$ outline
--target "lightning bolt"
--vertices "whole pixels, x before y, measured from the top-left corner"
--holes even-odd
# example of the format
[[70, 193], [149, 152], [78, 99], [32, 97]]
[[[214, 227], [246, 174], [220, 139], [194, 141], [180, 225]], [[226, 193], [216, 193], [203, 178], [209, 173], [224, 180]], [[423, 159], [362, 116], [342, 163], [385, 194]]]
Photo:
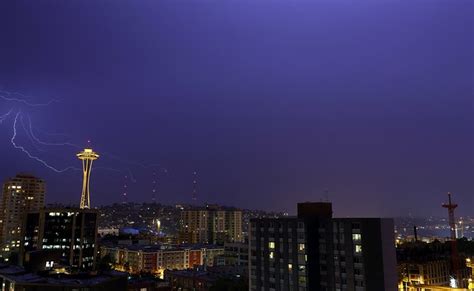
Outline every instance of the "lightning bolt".
[[39, 151], [44, 152], [44, 150], [38, 147], [32, 137], [29, 133], [28, 129], [27, 128], [23, 119], [23, 115], [21, 115], [20, 118], [20, 122], [25, 133], [28, 138], [31, 142], [35, 149]]
[[15, 139], [17, 135], [17, 131], [16, 126], [18, 121], [18, 117], [22, 114], [18, 111], [15, 117], [13, 125], [13, 134], [11, 140], [10, 140], [14, 148], [21, 150], [24, 153], [31, 159], [35, 160], [54, 172], [61, 173], [65, 172], [69, 170], [80, 170], [79, 168], [73, 167], [72, 166], [61, 169], [56, 168], [50, 165], [45, 161], [33, 155], [22, 146], [17, 144], [15, 141]]
[[0, 116], [0, 124], [2, 124], [5, 119], [10, 115], [13, 110], [13, 108], [11, 109], [6, 113]]
[[69, 146], [74, 147], [78, 149], [80, 149], [81, 148], [77, 145], [72, 143], [67, 142], [61, 143], [54, 143], [46, 142], [41, 140], [35, 135], [32, 127], [32, 123], [30, 118], [29, 115], [27, 115], [28, 123], [29, 130], [28, 131], [33, 140], [42, 145], [53, 146]]
[[[158, 163], [154, 164], [146, 164], [135, 161], [129, 160], [127, 160], [113, 154], [106, 152], [102, 152], [103, 155], [126, 164], [138, 166], [145, 169], [154, 168], [160, 167], [158, 171], [164, 172], [162, 173], [168, 174], [168, 169], [167, 169], [163, 167], [159, 164]], [[133, 173], [130, 168], [127, 169], [130, 178], [133, 183], [136, 183], [137, 181], [134, 176]]]
[[131, 170], [129, 169], [127, 169], [129, 173], [131, 180], [133, 183], [136, 183], [137, 181], [134, 176]]
[[[31, 119], [29, 115], [26, 115], [26, 116], [28, 120], [28, 129], [24, 128], [27, 135], [32, 141], [35, 146], [34, 142], [35, 142], [41, 145], [50, 146], [70, 146], [75, 148], [80, 149], [81, 147], [75, 144], [67, 142], [60, 143], [56, 143], [48, 142], [41, 140], [35, 135], [32, 125]], [[99, 166], [98, 167], [94, 167], [95, 170], [103, 170], [122, 173], [126, 171], [124, 170], [109, 167]], [[136, 179], [134, 178], [132, 173], [130, 169], [127, 169], [131, 176], [132, 181], [136, 183]], [[20, 118], [21, 123], [23, 124], [23, 113]], [[36, 148], [39, 150], [41, 149]]]
[[97, 167], [92, 168], [95, 170], [104, 170], [116, 172], [122, 173], [123, 172], [122, 170], [108, 167], [97, 166]]
[[[45, 160], [35, 155], [24, 146], [18, 143], [16, 140], [18, 134], [17, 127], [19, 121], [25, 134], [31, 142], [32, 146], [38, 151], [44, 151], [44, 149], [39, 146], [68, 146], [80, 149], [81, 147], [73, 143], [67, 142], [51, 142], [43, 140], [36, 134], [39, 132], [34, 130], [31, 118], [28, 114], [24, 114], [19, 110], [14, 117], [13, 128], [13, 134], [10, 141], [14, 148], [20, 150], [31, 159], [36, 161], [51, 170], [57, 173], [62, 173], [71, 170], [80, 170], [79, 168], [71, 166], [64, 168], [58, 168], [50, 164]], [[55, 99], [50, 100], [44, 103], [37, 103], [29, 101], [32, 97], [16, 92], [11, 92], [3, 90], [0, 90], [0, 100], [17, 103], [30, 107], [44, 107], [60, 101]], [[124, 159], [118, 156], [108, 153], [104, 153], [104, 155], [110, 158], [121, 162], [122, 163], [147, 169], [159, 167], [159, 171], [167, 173], [167, 169], [162, 168], [160, 164], [147, 164], [136, 161]], [[129, 176], [134, 183], [137, 181], [134, 176], [130, 168], [124, 169], [119, 169], [99, 166], [93, 168], [97, 170], [103, 170], [120, 173], [128, 172]], [[15, 111], [14, 107], [0, 117], [0, 125]]]
[[[157, 163], [155, 164], [146, 164], [135, 161], [129, 160], [124, 159], [111, 153], [106, 152], [102, 152], [103, 155], [107, 156], [112, 159], [119, 161], [126, 164], [138, 166], [146, 169], [160, 167], [161, 165]], [[166, 172], [167, 171], [164, 167], [160, 169]]]
[[32, 103], [27, 100], [28, 96], [22, 94], [17, 92], [10, 92], [2, 90], [0, 90], [0, 98], [6, 101], [13, 102], [21, 103], [28, 106], [33, 107], [38, 107], [47, 106], [55, 102], [59, 102], [57, 101], [59, 100], [53, 99], [45, 103]]

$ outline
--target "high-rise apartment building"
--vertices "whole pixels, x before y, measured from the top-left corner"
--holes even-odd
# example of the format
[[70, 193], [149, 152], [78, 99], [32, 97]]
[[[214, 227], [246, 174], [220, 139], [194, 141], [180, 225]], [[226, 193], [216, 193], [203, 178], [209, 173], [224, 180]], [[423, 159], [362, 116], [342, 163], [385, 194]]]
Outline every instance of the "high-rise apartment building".
[[332, 205], [328, 203], [300, 203], [298, 207], [298, 217], [252, 219], [250, 226], [250, 249], [249, 278], [250, 290], [296, 290], [327, 291], [331, 290], [378, 291], [395, 291], [397, 287], [396, 262], [393, 220], [377, 218], [332, 218]]
[[45, 181], [31, 175], [23, 174], [18, 174], [15, 178], [11, 178], [4, 183], [0, 208], [0, 240], [1, 250], [0, 255], [7, 259], [10, 253], [18, 251], [20, 244], [23, 221], [28, 212], [38, 210], [44, 206], [45, 190]]
[[93, 269], [95, 266], [98, 246], [97, 243], [98, 212], [96, 210], [73, 208], [50, 208], [28, 213], [26, 219], [21, 244], [21, 260], [25, 258], [26, 253], [41, 250], [56, 250], [61, 252], [61, 257], [64, 263], [68, 266], [80, 269]]
[[224, 210], [216, 206], [208, 206], [204, 209], [183, 210], [181, 213], [181, 217], [179, 239], [179, 243], [199, 243], [222, 244], [226, 242], [243, 242], [242, 225], [242, 212], [238, 210]]

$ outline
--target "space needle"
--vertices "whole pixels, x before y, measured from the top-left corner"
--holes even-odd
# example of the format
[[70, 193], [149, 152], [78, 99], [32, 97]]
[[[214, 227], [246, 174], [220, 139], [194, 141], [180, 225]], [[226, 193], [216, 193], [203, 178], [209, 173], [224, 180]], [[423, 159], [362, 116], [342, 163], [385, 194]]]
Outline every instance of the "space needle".
[[80, 205], [80, 209], [90, 209], [90, 186], [89, 188], [90, 180], [90, 176], [92, 168], [92, 162], [100, 157], [99, 155], [90, 148], [86, 148], [81, 152], [77, 154], [78, 159], [82, 160], [83, 168], [83, 184]]

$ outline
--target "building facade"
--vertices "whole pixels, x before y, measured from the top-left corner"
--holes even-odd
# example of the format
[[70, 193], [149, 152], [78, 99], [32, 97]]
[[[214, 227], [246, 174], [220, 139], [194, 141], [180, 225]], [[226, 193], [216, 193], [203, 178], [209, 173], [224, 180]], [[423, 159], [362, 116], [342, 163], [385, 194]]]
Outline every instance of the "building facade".
[[96, 264], [97, 242], [98, 213], [96, 210], [73, 208], [50, 208], [28, 213], [25, 220], [23, 236], [22, 235], [20, 257], [23, 261], [26, 253], [39, 250], [60, 250], [63, 261], [67, 266], [80, 269], [94, 269]]
[[393, 220], [389, 219], [369, 218], [332, 218], [332, 205], [328, 203], [300, 203], [298, 207], [298, 216], [285, 218], [267, 218], [251, 220], [250, 233], [250, 247], [249, 280], [250, 290], [304, 290], [319, 291], [334, 290], [377, 291], [381, 290], [392, 291], [397, 289], [396, 259], [393, 226]]
[[224, 253], [224, 248], [210, 245], [169, 246], [161, 245], [126, 245], [122, 246], [114, 246], [110, 247], [106, 246], [101, 246], [101, 257], [110, 256], [115, 263], [115, 269], [122, 271], [126, 271], [131, 273], [150, 272], [156, 274], [163, 279], [165, 269], [174, 270], [172, 269], [181, 270], [203, 265], [209, 266], [213, 266], [215, 258]]
[[409, 286], [431, 285], [434, 286], [449, 286], [451, 273], [450, 270], [450, 260], [432, 260], [434, 261], [414, 262], [405, 262], [399, 265], [399, 271], [400, 275], [399, 277], [403, 279], [400, 283], [400, 288], [404, 287], [408, 289]]
[[224, 246], [224, 252], [225, 264], [228, 265], [232, 265], [248, 267], [249, 259], [249, 246], [248, 242], [234, 242], [232, 243], [225, 243]]
[[17, 252], [20, 246], [22, 227], [24, 218], [28, 212], [38, 210], [44, 206], [45, 192], [45, 184], [44, 180], [38, 178], [27, 174], [19, 174], [4, 183], [0, 208], [0, 240], [1, 250], [0, 255], [7, 260], [10, 252]]
[[246, 279], [239, 274], [240, 268], [233, 266], [212, 266], [214, 267], [188, 269], [186, 270], [167, 270], [165, 273], [165, 279], [170, 285], [171, 290], [176, 291], [198, 291], [221, 290], [248, 290], [248, 286], [246, 284]]
[[179, 238], [179, 243], [188, 243], [223, 244], [226, 242], [243, 242], [242, 225], [242, 212], [238, 210], [223, 210], [218, 207], [212, 206], [207, 206], [206, 209], [200, 209], [184, 210], [181, 212], [181, 216]]

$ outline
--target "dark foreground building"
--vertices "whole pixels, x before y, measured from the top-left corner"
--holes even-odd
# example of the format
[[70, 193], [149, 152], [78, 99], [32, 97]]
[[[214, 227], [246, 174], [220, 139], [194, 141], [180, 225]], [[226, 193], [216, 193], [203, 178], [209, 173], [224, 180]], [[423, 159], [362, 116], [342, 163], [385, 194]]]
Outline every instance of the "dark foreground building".
[[63, 265], [74, 268], [86, 270], [95, 269], [97, 249], [97, 224], [98, 212], [94, 210], [73, 208], [50, 208], [28, 213], [26, 219], [21, 243], [20, 254], [20, 258], [23, 264], [28, 257], [28, 253], [40, 250], [54, 250], [60, 252]]
[[252, 219], [250, 233], [250, 290], [286, 290], [331, 291], [335, 290], [374, 291], [395, 291], [397, 287], [396, 261], [393, 220], [377, 218], [332, 218], [332, 205], [328, 203], [298, 203], [298, 216], [289, 218], [274, 218]]
[[169, 282], [171, 290], [176, 291], [192, 291], [227, 290], [244, 291], [248, 290], [247, 279], [240, 275], [242, 268], [238, 266], [213, 266], [215, 267], [203, 268], [198, 268], [183, 270], [165, 270], [165, 280]]
[[96, 291], [108, 290], [119, 291], [127, 291], [127, 274], [119, 272], [113, 271], [95, 275], [83, 274], [70, 275], [64, 274], [40, 274], [30, 273], [18, 266], [4, 265], [0, 265], [0, 282], [1, 290], [36, 291]]

